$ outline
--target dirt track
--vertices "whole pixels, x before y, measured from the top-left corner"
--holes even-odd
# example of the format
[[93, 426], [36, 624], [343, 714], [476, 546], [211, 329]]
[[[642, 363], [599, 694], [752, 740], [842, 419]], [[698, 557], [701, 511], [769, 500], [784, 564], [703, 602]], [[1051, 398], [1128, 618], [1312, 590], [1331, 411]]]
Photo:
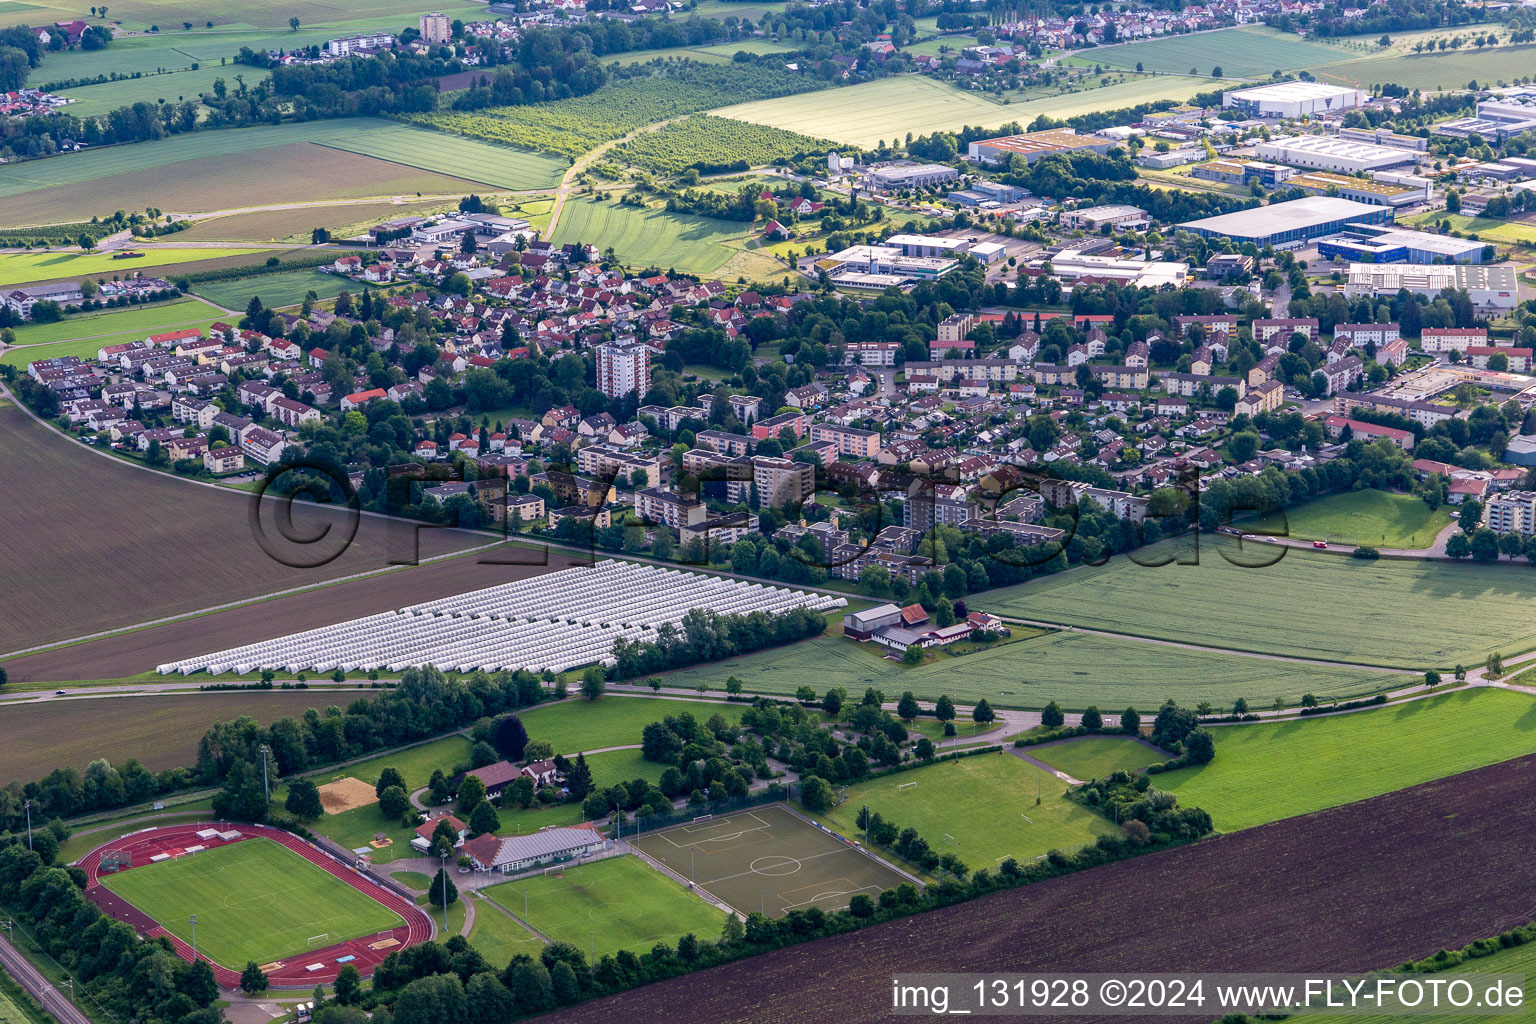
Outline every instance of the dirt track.
[[540, 552], [519, 548], [508, 554], [493, 550], [412, 567], [262, 602], [10, 660], [5, 664], [13, 681], [115, 679], [155, 670], [156, 665], [421, 602], [509, 582], [584, 563], [583, 557], [549, 550], [547, 564], [527, 565], [486, 564], [485, 558], [542, 558]]
[[[540, 1020], [585, 1024], [621, 1020], [634, 1024], [675, 1020], [678, 1006], [689, 1006], [688, 1019], [750, 1024], [817, 1024], [828, 1019], [828, 995], [834, 993], [839, 1024], [890, 1020], [891, 978], [909, 972], [1354, 971], [1385, 967], [1458, 947], [1536, 919], [1536, 876], [1522, 869], [1536, 815], [1529, 793], [1536, 776], [1536, 756], [1529, 756], [1338, 808], [1079, 873], [684, 976], [552, 1014]], [[1036, 1020], [1121, 1022], [1131, 1017], [1031, 1017]], [[1158, 1017], [1209, 1024], [1219, 1010], [1192, 1017]]]

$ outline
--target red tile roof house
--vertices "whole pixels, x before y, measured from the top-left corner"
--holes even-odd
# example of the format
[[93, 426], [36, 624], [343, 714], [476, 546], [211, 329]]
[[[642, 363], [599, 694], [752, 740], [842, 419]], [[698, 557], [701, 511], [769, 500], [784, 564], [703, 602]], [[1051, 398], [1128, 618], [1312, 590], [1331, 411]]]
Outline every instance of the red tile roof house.
[[440, 821], [446, 820], [458, 832], [458, 840], [455, 844], [456, 848], [462, 846], [469, 827], [462, 821], [452, 814], [442, 814], [431, 818], [415, 829], [416, 837], [409, 843], [413, 848], [421, 852], [427, 852], [431, 846], [432, 837]]

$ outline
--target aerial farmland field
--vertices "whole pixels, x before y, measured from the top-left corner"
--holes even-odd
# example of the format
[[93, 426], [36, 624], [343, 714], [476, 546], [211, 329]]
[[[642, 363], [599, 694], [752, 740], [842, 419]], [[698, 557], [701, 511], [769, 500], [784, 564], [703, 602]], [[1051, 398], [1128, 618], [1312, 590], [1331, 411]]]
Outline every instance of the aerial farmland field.
[[1159, 775], [1154, 784], [1177, 794], [1182, 804], [1200, 806], [1211, 813], [1218, 829], [1231, 831], [1354, 801], [1529, 753], [1536, 745], [1536, 719], [1529, 696], [1502, 690], [1475, 689], [1363, 712], [1282, 722], [1213, 727], [1218, 754], [1210, 764]]
[[[265, 725], [284, 717], [299, 716], [310, 707], [323, 708], [337, 697], [323, 692], [273, 690], [256, 692], [147, 695], [73, 701], [57, 700], [8, 704], [4, 711], [8, 742], [0, 747], [0, 780], [26, 782], [43, 776], [56, 767], [70, 766], [82, 772], [92, 759], [105, 758], [116, 765], [135, 757], [152, 770], [195, 765], [200, 736], [215, 723], [249, 715]], [[347, 700], [372, 697], [371, 690], [346, 694]]]
[[731, 723], [739, 722], [744, 705], [715, 701], [696, 701], [658, 700], [645, 697], [608, 694], [596, 701], [569, 701], [533, 708], [519, 714], [530, 738], [550, 741], [555, 753], [573, 756], [579, 751], [629, 744], [640, 744], [642, 727], [665, 717], [691, 713], [702, 725], [711, 715], [719, 714]]
[[253, 87], [266, 80], [267, 76], [254, 68], [219, 66], [215, 64], [162, 75], [153, 75], [61, 90], [59, 94], [70, 97], [76, 101], [68, 110], [73, 116], [88, 116], [104, 114], [113, 109], [138, 102], [158, 103], [162, 101], [172, 103], [188, 100], [195, 101], [204, 93], [213, 95], [215, 79], [222, 78], [233, 89], [235, 74], [242, 74], [247, 86]]
[[274, 309], [299, 304], [311, 290], [320, 300], [333, 298], [344, 290], [356, 295], [369, 287], [342, 276], [322, 273], [314, 269], [298, 269], [290, 271], [194, 284], [192, 289], [199, 296], [230, 309], [243, 309], [253, 296], [260, 297], [264, 305]]
[[1099, 568], [1082, 568], [970, 597], [969, 604], [994, 613], [1233, 649], [1414, 669], [1481, 663], [1493, 649], [1508, 655], [1536, 647], [1536, 599], [1528, 585], [1529, 570], [1511, 565], [1459, 564], [1405, 560], [1362, 561], [1308, 549], [1292, 549], [1268, 568], [1246, 568], [1228, 563], [1208, 540], [1202, 547], [1199, 564], [1147, 568], [1119, 555]]
[[[336, 578], [383, 565], [401, 546], [387, 538], [384, 522], [364, 517], [352, 544], [331, 562], [313, 569], [292, 568], [268, 556], [249, 527], [251, 495], [200, 487], [128, 465], [63, 438], [11, 405], [0, 409], [0, 438], [7, 456], [0, 463], [0, 491], [32, 496], [9, 513], [8, 528], [31, 543], [0, 545], [0, 591], [30, 594], [29, 601], [15, 603], [0, 621], [0, 653]], [[428, 530], [421, 539], [424, 556], [484, 541], [455, 531]], [[337, 513], [315, 507], [295, 510], [311, 533], [319, 523], [336, 520]], [[112, 503], [81, 500], [81, 494], [114, 494]], [[132, 528], [138, 541], [126, 549], [121, 543], [122, 530]], [[89, 576], [74, 571], [81, 563], [93, 566]], [[160, 579], [160, 586], [146, 588], [145, 578]]]
[[[668, 684], [690, 688], [702, 681], [718, 692], [728, 675], [737, 675], [751, 691], [791, 694], [801, 685], [812, 685], [819, 694], [836, 685], [858, 694], [871, 685], [892, 694], [911, 689], [919, 698], [932, 699], [944, 693], [956, 701], [973, 702], [982, 697], [997, 705], [1040, 709], [1054, 699], [1073, 711], [1092, 705], [1119, 711], [1130, 705], [1149, 712], [1170, 696], [1190, 706], [1203, 700], [1226, 706], [1239, 697], [1267, 705], [1277, 696], [1293, 704], [1306, 692], [1349, 697], [1405, 682], [1404, 676], [1354, 668], [1308, 665], [1072, 632], [1053, 632], [1046, 635], [1000, 644], [958, 657], [942, 652], [916, 668], [881, 657], [880, 648], [830, 635], [713, 664], [679, 670], [666, 676]], [[972, 596], [969, 607], [1000, 613], [1000, 602]]]
[[1342, 61], [1350, 56], [1340, 49], [1261, 27], [1243, 27], [1165, 37], [1097, 48], [1085, 54], [1100, 64], [1133, 69], [1139, 62], [1146, 71], [1186, 75], [1194, 67], [1201, 75], [1208, 75], [1216, 65], [1228, 76], [1268, 78], [1275, 69], [1284, 72]]
[[715, 273], [734, 253], [750, 228], [748, 224], [623, 205], [615, 201], [581, 197], [567, 200], [551, 240], [558, 244], [581, 242], [593, 244], [601, 249], [614, 248], [622, 263], [635, 268], [655, 267], [699, 274]]
[[[324, 227], [338, 239], [363, 231], [367, 227], [385, 220], [434, 212], [455, 205], [440, 199], [415, 202], [377, 201], [236, 213], [201, 220], [175, 236], [182, 241], [310, 242], [314, 227]], [[475, 187], [464, 182], [464, 187]]]
[[139, 258], [119, 260], [108, 253], [37, 252], [0, 255], [0, 287], [65, 277], [88, 276], [110, 276], [143, 269], [246, 254], [255, 251], [247, 248], [207, 249], [202, 248], [145, 247], [140, 250], [145, 254]]
[[[826, 1019], [825, 995], [805, 979], [881, 978], [883, 983], [840, 986], [837, 1017], [847, 1021], [880, 1021], [890, 1014], [889, 979], [919, 964], [961, 964], [974, 972], [1273, 971], [1275, 963], [1300, 971], [1381, 969], [1472, 942], [1528, 922], [1536, 881], [1508, 865], [1522, 862], [1536, 813], [1528, 791], [1536, 760], [1528, 757], [1310, 815], [981, 897], [910, 919], [897, 919], [830, 941], [794, 946], [563, 1010], [562, 1022], [593, 1024], [615, 1020], [660, 1024], [686, 1004], [694, 1017], [746, 1024], [812, 1024]], [[1382, 868], [1400, 862], [1411, 848], [1417, 865], [1457, 864], [1455, 884], [1448, 884], [1443, 870]], [[779, 993], [751, 1008], [742, 1004], [743, 990]], [[1158, 906], [1157, 928], [1126, 908]], [[1171, 886], [1182, 894], [1170, 904], [1163, 899]]]
[[1484, 84], [1517, 80], [1529, 74], [1536, 65], [1536, 46], [1501, 46], [1484, 49], [1468, 47], [1452, 51], [1365, 58], [1326, 66], [1315, 72], [1320, 81], [1368, 88], [1374, 84], [1391, 83], [1410, 89], [1432, 90], [1465, 88], [1472, 81]]

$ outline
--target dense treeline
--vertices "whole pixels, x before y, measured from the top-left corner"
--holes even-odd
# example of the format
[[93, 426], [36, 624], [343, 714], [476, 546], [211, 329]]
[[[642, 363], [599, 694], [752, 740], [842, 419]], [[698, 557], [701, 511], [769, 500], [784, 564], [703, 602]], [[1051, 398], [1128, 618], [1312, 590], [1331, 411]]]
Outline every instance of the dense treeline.
[[1297, 31], [1304, 27], [1312, 34], [1320, 37], [1366, 35], [1460, 26], [1482, 21], [1487, 16], [1481, 6], [1475, 7], [1453, 0], [1389, 0], [1387, 3], [1370, 5], [1360, 17], [1346, 17], [1339, 6], [1326, 6], [1319, 11], [1298, 17], [1285, 13], [1267, 15], [1264, 23], [1282, 31]]
[[706, 608], [695, 608], [684, 614], [679, 628], [667, 622], [657, 628], [658, 638], [653, 641], [632, 641], [622, 637], [616, 642], [612, 653], [617, 662], [609, 674], [616, 679], [624, 679], [699, 663], [724, 659], [768, 647], [790, 643], [823, 633], [826, 627], [826, 617], [812, 609], [800, 607], [780, 615], [757, 612], [744, 615], [723, 615]]

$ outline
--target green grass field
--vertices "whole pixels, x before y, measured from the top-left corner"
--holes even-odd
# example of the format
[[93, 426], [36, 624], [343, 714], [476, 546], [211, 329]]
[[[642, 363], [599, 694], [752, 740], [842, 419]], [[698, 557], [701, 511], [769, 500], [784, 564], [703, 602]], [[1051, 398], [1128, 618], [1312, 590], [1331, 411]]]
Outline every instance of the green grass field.
[[[701, 678], [717, 689], [734, 673], [754, 692], [793, 694], [800, 685], [812, 685], [819, 694], [836, 685], [858, 695], [871, 685], [895, 696], [910, 688], [920, 699], [935, 699], [946, 692], [955, 701], [970, 703], [981, 697], [1001, 706], [1042, 708], [1053, 699], [1076, 711], [1086, 707], [1154, 709], [1170, 696], [1188, 706], [1203, 700], [1228, 705], [1239, 696], [1268, 705], [1277, 695], [1294, 704], [1306, 692], [1336, 696], [1354, 695], [1405, 682], [1402, 676], [1359, 669], [1312, 666], [1079, 633], [1055, 632], [957, 657], [939, 652], [918, 668], [883, 659], [880, 647], [855, 643], [840, 636], [826, 636], [717, 663], [680, 670], [663, 677], [669, 686], [693, 687]], [[970, 607], [1001, 612], [999, 600], [970, 598]], [[1011, 613], [1036, 616], [1042, 613], [1021, 603], [1009, 606]]]
[[222, 77], [231, 91], [235, 88], [234, 74], [242, 74], [248, 87], [254, 87], [266, 81], [269, 76], [254, 68], [221, 66], [213, 64], [191, 69], [62, 90], [60, 94], [76, 100], [67, 110], [73, 116], [93, 116], [102, 114], [119, 107], [139, 102], [157, 103], [162, 102], [176, 103], [184, 100], [197, 101], [202, 94], [214, 95], [214, 81]]
[[640, 743], [642, 727], [667, 715], [677, 716], [687, 711], [702, 723], [717, 712], [730, 722], [739, 722], [744, 705], [713, 701], [686, 701], [609, 694], [594, 702], [575, 700], [550, 704], [519, 713], [530, 739], [548, 740], [557, 753], [572, 755], [580, 751]]
[[190, 943], [189, 914], [198, 915], [198, 951], [218, 963], [237, 970], [250, 961], [262, 964], [305, 951], [311, 937], [325, 932], [327, 945], [401, 925], [400, 917], [339, 879], [268, 839], [249, 839], [236, 844], [103, 877], [103, 885], [154, 918], [164, 929]]
[[308, 291], [314, 291], [320, 300], [335, 298], [343, 289], [357, 296], [366, 286], [337, 275], [324, 274], [315, 269], [301, 269], [247, 277], [193, 284], [193, 292], [209, 301], [230, 309], [244, 310], [252, 296], [259, 296], [266, 306], [273, 308], [300, 304]]
[[1267, 78], [1273, 71], [1313, 67], [1346, 59], [1348, 55], [1338, 49], [1268, 29], [1244, 27], [1160, 38], [1100, 48], [1087, 52], [1085, 56], [1105, 66], [1133, 68], [1140, 62], [1146, 71], [1185, 74], [1194, 66], [1202, 74], [1210, 74], [1214, 66], [1219, 66], [1226, 75]]
[[430, 887], [432, 878], [424, 873], [409, 870], [389, 873], [392, 879], [412, 888], [424, 890]]
[[1492, 47], [1480, 50], [1467, 46], [1455, 51], [1373, 57], [1328, 65], [1314, 72], [1320, 81], [1364, 87], [1386, 83], [1394, 83], [1410, 89], [1434, 90], [1464, 88], [1471, 80], [1484, 84], [1517, 79], [1530, 74], [1536, 57], [1536, 45]]
[[[1026, 862], [1053, 849], [1071, 851], [1114, 829], [1110, 821], [1062, 797], [1066, 785], [1050, 774], [1005, 752], [973, 756], [885, 777], [848, 787], [847, 799], [828, 814], [814, 815], [848, 838], [863, 839], [856, 823], [861, 807], [866, 806], [901, 827], [914, 827], [937, 852], [955, 852], [970, 869], [993, 868], [1007, 856]], [[904, 791], [897, 787], [917, 783]]]
[[1213, 763], [1156, 776], [1155, 786], [1177, 793], [1182, 804], [1202, 807], [1211, 813], [1217, 827], [1227, 832], [1355, 801], [1536, 751], [1536, 710], [1529, 696], [1504, 690], [1476, 689], [1364, 712], [1310, 719], [1213, 728], [1217, 751]]
[[1067, 741], [1063, 743], [1023, 748], [1023, 752], [1076, 778], [1084, 781], [1104, 777], [1117, 770], [1136, 770], [1167, 759], [1165, 755], [1134, 738], [1088, 736]]
[[34, 360], [71, 355], [93, 358], [101, 347], [143, 339], [153, 333], [192, 327], [205, 328], [223, 317], [214, 307], [193, 299], [151, 306], [72, 317], [54, 324], [27, 325], [16, 329], [18, 346], [0, 354], [0, 364], [23, 365]]
[[537, 958], [543, 948], [543, 943], [500, 909], [494, 901], [477, 898], [475, 923], [468, 937], [473, 947], [482, 954], [493, 967], [502, 968], [515, 954], [524, 953]]
[[582, 197], [567, 200], [551, 240], [558, 244], [581, 242], [597, 245], [599, 249], [614, 248], [621, 262], [636, 268], [654, 267], [700, 274], [713, 274], [733, 256], [750, 229], [749, 224], [667, 212], [660, 209], [644, 209]]
[[161, 247], [143, 247], [143, 258], [128, 260], [114, 260], [110, 254], [102, 253], [41, 252], [7, 254], [0, 257], [0, 285], [5, 287], [72, 276], [110, 276], [135, 270], [243, 254], [255, 251], [247, 248], [213, 249]]
[[[1218, 553], [1226, 544], [1203, 537], [1199, 564], [1149, 568], [1118, 556], [1099, 568], [1078, 568], [1028, 583], [970, 596], [969, 605], [989, 612], [1243, 650], [1416, 669], [1481, 663], [1494, 648], [1508, 655], [1536, 647], [1536, 598], [1529, 586], [1529, 570], [1513, 566], [1454, 564], [1409, 560], [1362, 561], [1308, 549], [1289, 549], [1278, 563], [1263, 569], [1232, 565]], [[1171, 549], [1145, 550], [1143, 562]]]
[[1453, 229], [1468, 235], [1476, 235], [1479, 239], [1509, 243], [1536, 243], [1536, 222], [1526, 221], [1507, 221], [1494, 218], [1475, 218], [1460, 214], [1448, 215], [1441, 210], [1408, 219], [1415, 227], [1443, 219], [1449, 220]]
[[55, 1019], [43, 1009], [7, 974], [0, 972], [0, 1024], [53, 1024]]
[[324, 146], [509, 189], [530, 189], [556, 185], [568, 167], [565, 161], [548, 155], [406, 125], [385, 122], [368, 124], [353, 131], [340, 133], [328, 138], [311, 140]]
[[385, 767], [394, 767], [400, 772], [409, 791], [426, 786], [433, 771], [438, 768], [450, 775], [456, 765], [468, 762], [471, 744], [465, 736], [452, 735], [400, 751], [385, 754], [351, 766], [332, 768], [310, 776], [319, 786], [338, 777], [351, 776], [374, 785]]
[[[1435, 982], [1443, 983], [1455, 979], [1468, 979], [1480, 991], [1488, 982], [1478, 977], [1496, 973], [1525, 975], [1524, 1003], [1527, 1007], [1536, 1001], [1536, 942], [1503, 949], [1489, 956], [1469, 960], [1455, 967], [1427, 975], [1412, 976], [1428, 985]], [[1412, 1014], [1347, 1014], [1306, 1013], [1298, 1015], [1312, 1024], [1399, 1024], [1410, 1019], [1417, 1024], [1500, 1024], [1513, 1018], [1508, 1010], [1502, 1013]], [[1434, 950], [1424, 949], [1424, 956], [1432, 955]]]
[[1413, 496], [1368, 489], [1322, 497], [1256, 521], [1254, 529], [1273, 532], [1287, 531], [1285, 535], [1306, 540], [1325, 540], [1337, 543], [1403, 549], [1423, 549], [1431, 546], [1439, 532], [1452, 522], [1446, 507], [1432, 511], [1425, 502]]
[[904, 135], [957, 130], [964, 125], [992, 128], [1014, 121], [1026, 125], [1041, 113], [1058, 119], [1162, 99], [1185, 100], [1196, 92], [1220, 87], [1224, 83], [1183, 78], [1147, 78], [1064, 94], [1013, 98], [1006, 105], [923, 76], [898, 76], [840, 89], [733, 105], [709, 111], [718, 116], [760, 123], [809, 135], [865, 146]]
[[486, 888], [483, 894], [522, 918], [527, 894], [527, 922], [535, 929], [555, 941], [568, 942], [587, 952], [590, 961], [621, 950], [644, 952], [659, 942], [674, 946], [680, 937], [691, 932], [702, 938], [717, 938], [725, 921], [724, 913], [633, 856], [620, 856], [571, 868], [562, 877], [539, 876]]

